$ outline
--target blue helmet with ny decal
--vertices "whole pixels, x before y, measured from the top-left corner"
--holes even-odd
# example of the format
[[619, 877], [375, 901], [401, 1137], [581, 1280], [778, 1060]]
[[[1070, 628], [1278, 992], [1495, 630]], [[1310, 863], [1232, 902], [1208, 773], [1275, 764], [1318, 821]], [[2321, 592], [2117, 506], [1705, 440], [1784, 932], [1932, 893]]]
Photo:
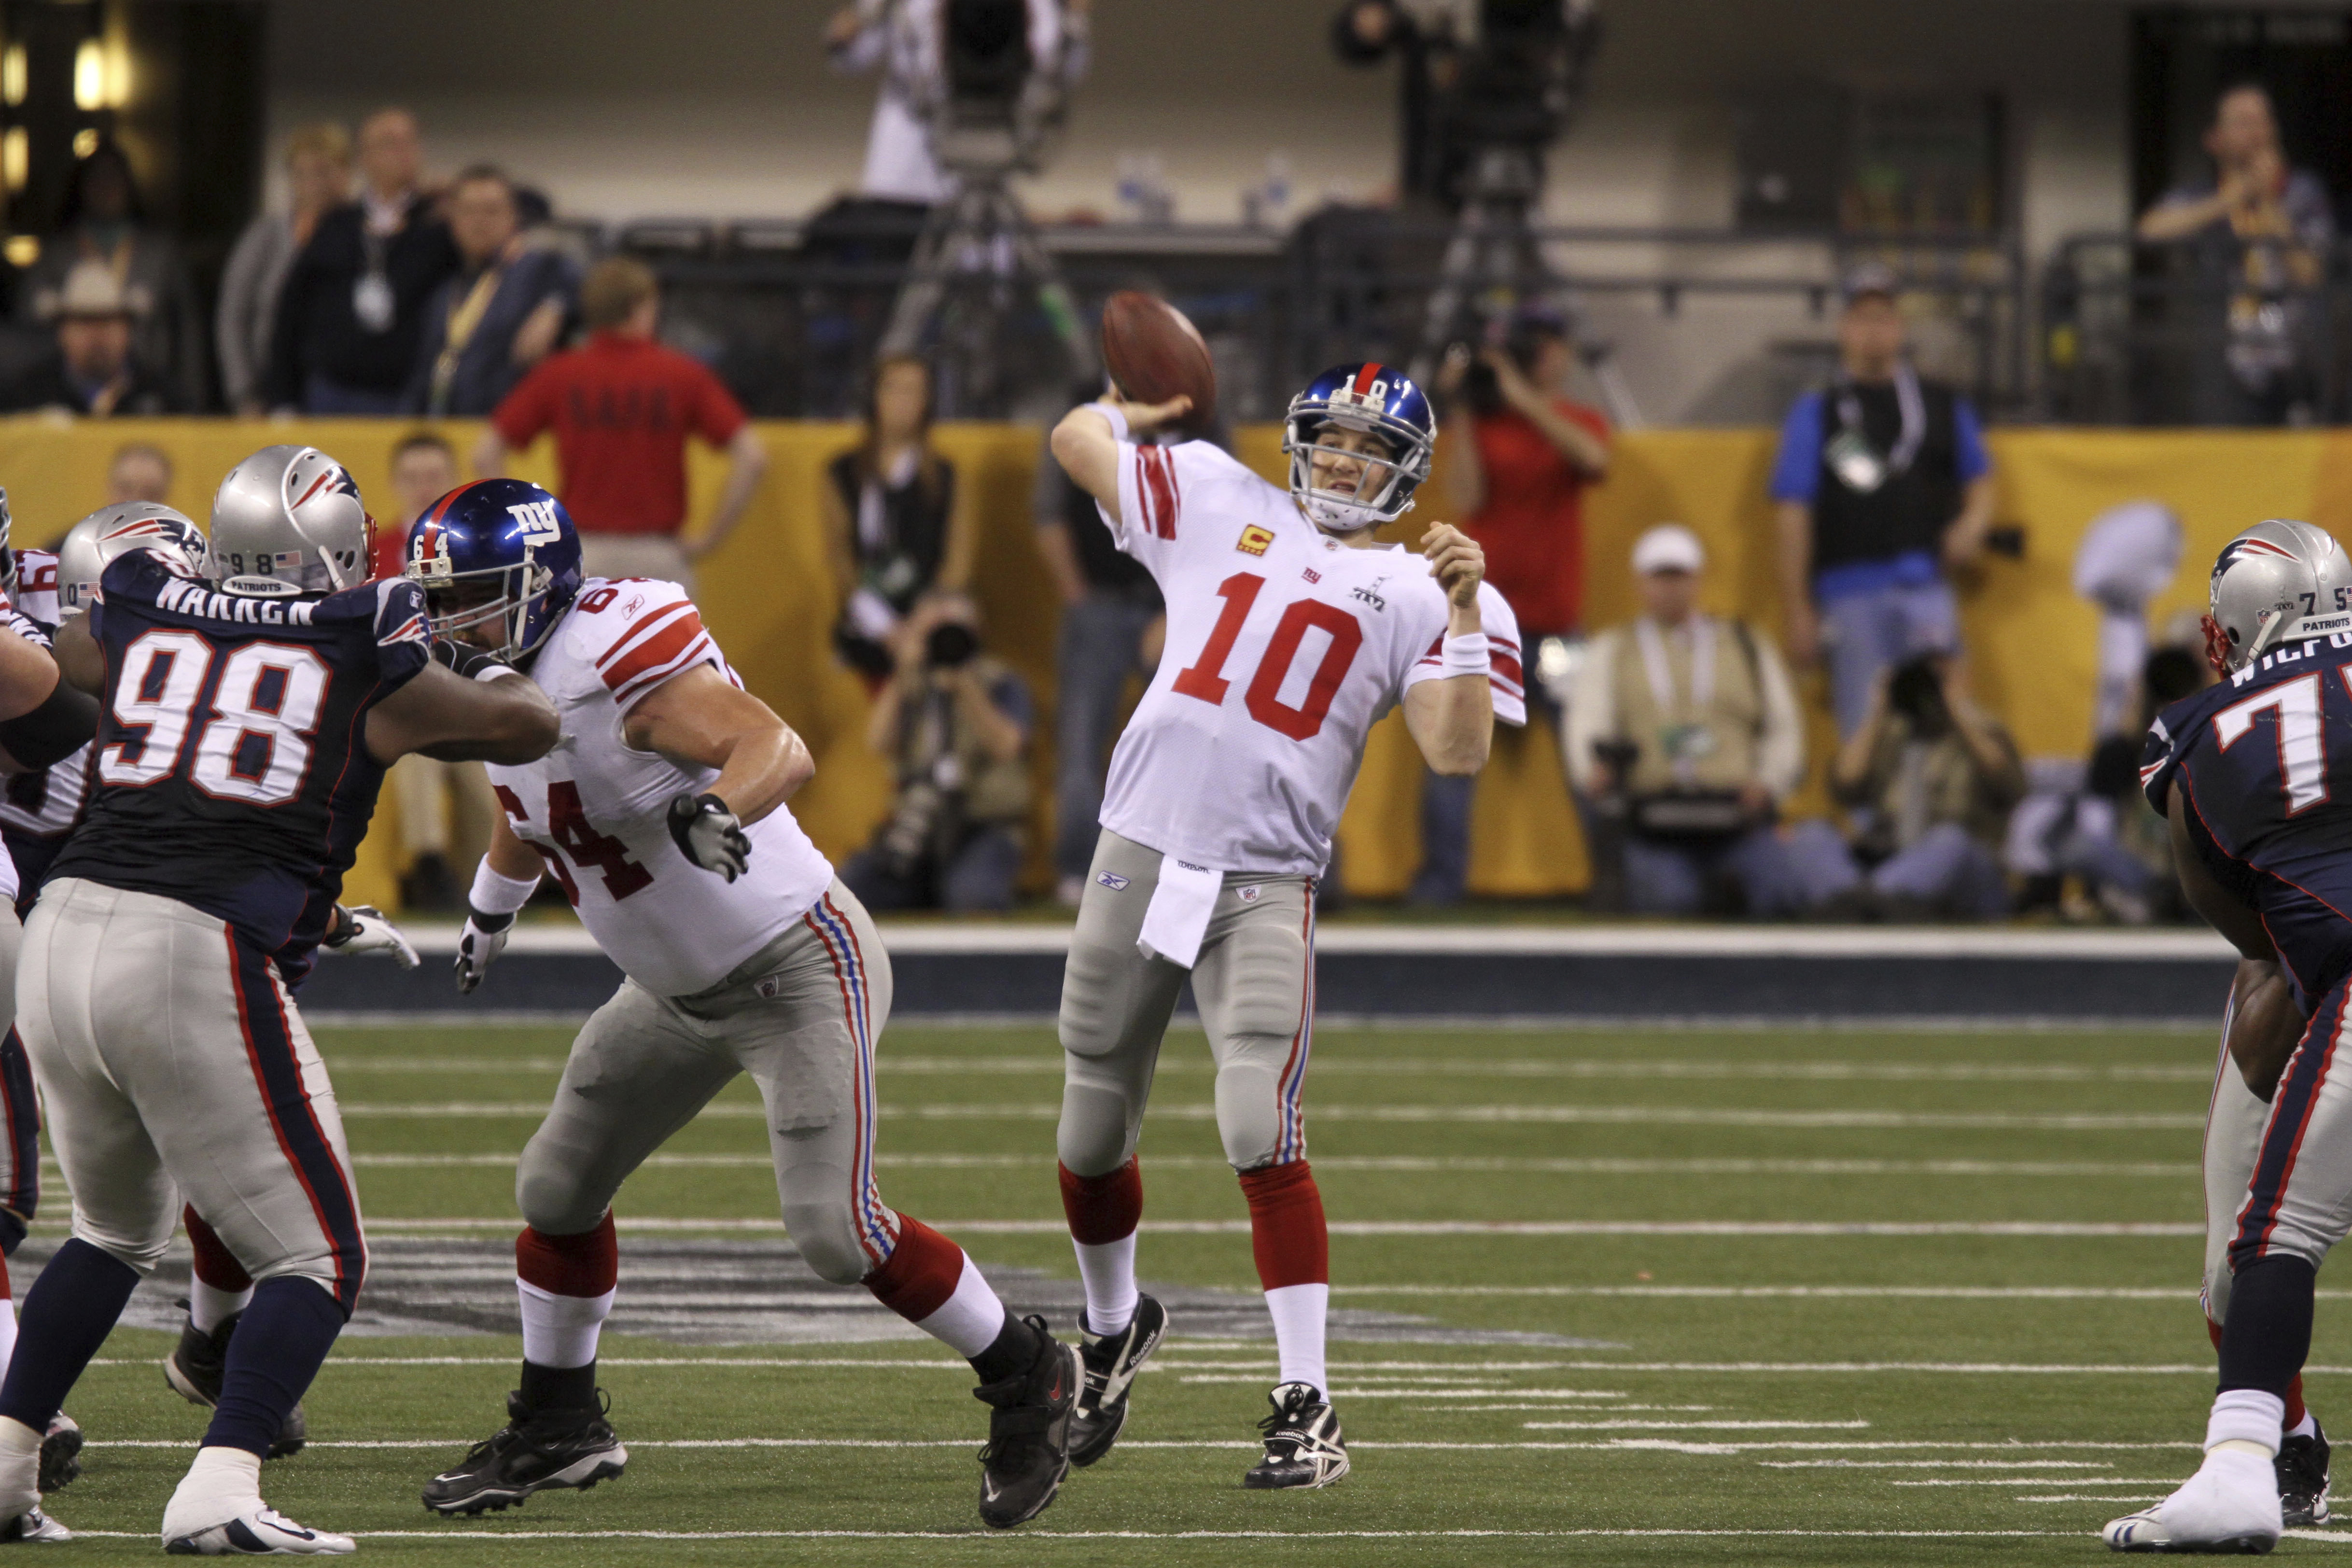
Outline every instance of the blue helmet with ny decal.
[[[1336, 367], [1320, 374], [1290, 403], [1282, 448], [1290, 460], [1290, 489], [1309, 520], [1327, 530], [1347, 532], [1393, 521], [1412, 507], [1414, 491], [1429, 476], [1436, 433], [1434, 417], [1424, 393], [1401, 371], [1370, 362]], [[1370, 443], [1336, 438], [1337, 431], [1373, 437]]]
[[424, 587], [435, 633], [512, 662], [534, 651], [573, 602], [583, 584], [582, 552], [576, 529], [559, 500], [536, 485], [512, 479], [490, 479], [463, 486], [442, 497], [419, 516], [405, 542], [404, 575]]

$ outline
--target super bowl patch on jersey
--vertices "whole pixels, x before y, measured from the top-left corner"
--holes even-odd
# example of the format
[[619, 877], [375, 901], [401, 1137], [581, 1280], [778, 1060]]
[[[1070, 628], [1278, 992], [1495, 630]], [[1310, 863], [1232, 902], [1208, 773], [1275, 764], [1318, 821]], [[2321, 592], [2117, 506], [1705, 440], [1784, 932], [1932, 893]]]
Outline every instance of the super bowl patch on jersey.
[[1129, 886], [1130, 879], [1112, 872], [1105, 871], [1098, 875], [1097, 879], [1099, 884], [1113, 891], [1122, 890]]

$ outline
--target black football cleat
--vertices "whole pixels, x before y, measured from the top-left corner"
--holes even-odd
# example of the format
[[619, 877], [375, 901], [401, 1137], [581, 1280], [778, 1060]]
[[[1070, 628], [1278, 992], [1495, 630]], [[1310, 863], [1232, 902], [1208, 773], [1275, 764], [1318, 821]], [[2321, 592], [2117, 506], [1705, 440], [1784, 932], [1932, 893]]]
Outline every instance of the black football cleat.
[[975, 1389], [974, 1396], [992, 1407], [989, 1442], [980, 1456], [984, 1473], [979, 1510], [984, 1523], [994, 1529], [1010, 1528], [1034, 1517], [1051, 1504], [1068, 1469], [1072, 1416], [1085, 1381], [1084, 1364], [1076, 1350], [1051, 1336], [1042, 1317], [1032, 1316], [1024, 1320], [1042, 1340], [1041, 1351], [1029, 1371]]
[[2286, 1436], [2274, 1460], [2284, 1528], [2292, 1529], [2328, 1524], [2332, 1518], [2328, 1503], [2330, 1446], [2315, 1417], [2313, 1434], [2308, 1436]]
[[1083, 1312], [1079, 1321], [1084, 1382], [1070, 1422], [1069, 1459], [1072, 1466], [1088, 1467], [1108, 1453], [1121, 1432], [1128, 1415], [1132, 1381], [1165, 1335], [1168, 1319], [1163, 1307], [1149, 1295], [1139, 1295], [1130, 1324], [1118, 1334], [1097, 1336], [1087, 1328]]
[[72, 1417], [60, 1411], [50, 1422], [39, 1451], [37, 1485], [45, 1495], [66, 1487], [81, 1474], [82, 1468], [79, 1456], [86, 1441], [81, 1428]]
[[[196, 1328], [192, 1317], [184, 1322], [180, 1342], [163, 1363], [169, 1387], [192, 1403], [209, 1408], [217, 1405], [225, 1373], [226, 1352], [242, 1313], [230, 1315], [208, 1333]], [[299, 1451], [307, 1442], [307, 1419], [299, 1401], [286, 1415], [278, 1436], [264, 1457], [269, 1459], [283, 1458]]]
[[623, 1474], [629, 1455], [606, 1418], [609, 1399], [596, 1406], [534, 1411], [525, 1405], [519, 1392], [509, 1394], [509, 1425], [468, 1451], [462, 1462], [427, 1481], [422, 1496], [425, 1508], [443, 1516], [473, 1515], [519, 1505], [538, 1490], [562, 1488], [583, 1489]]
[[1257, 1424], [1264, 1436], [1264, 1456], [1245, 1475], [1243, 1483], [1249, 1489], [1310, 1489], [1330, 1485], [1346, 1476], [1350, 1466], [1336, 1412], [1314, 1385], [1297, 1382], [1277, 1385], [1268, 1396], [1274, 1413]]

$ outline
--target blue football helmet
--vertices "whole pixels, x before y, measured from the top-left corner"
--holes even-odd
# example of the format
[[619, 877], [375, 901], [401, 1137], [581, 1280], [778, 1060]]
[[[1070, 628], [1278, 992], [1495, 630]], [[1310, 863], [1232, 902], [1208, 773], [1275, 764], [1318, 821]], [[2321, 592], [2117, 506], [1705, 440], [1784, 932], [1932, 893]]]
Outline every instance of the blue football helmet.
[[[425, 588], [435, 635], [452, 637], [513, 663], [535, 650], [572, 603], [583, 584], [582, 552], [576, 529], [560, 500], [536, 485], [512, 479], [490, 479], [465, 485], [442, 497], [417, 518], [405, 542], [404, 575]], [[503, 640], [487, 644], [457, 634], [496, 621]]]
[[[1345, 533], [1393, 521], [1412, 507], [1414, 491], [1429, 476], [1436, 433], [1435, 421], [1425, 394], [1402, 373], [1374, 362], [1332, 367], [1316, 377], [1289, 405], [1282, 449], [1290, 460], [1290, 489], [1307, 517], [1323, 529]], [[1359, 467], [1352, 490], [1315, 486], [1316, 454], [1326, 453]], [[1323, 444], [1323, 434], [1334, 426], [1380, 437], [1389, 449], [1385, 458]]]

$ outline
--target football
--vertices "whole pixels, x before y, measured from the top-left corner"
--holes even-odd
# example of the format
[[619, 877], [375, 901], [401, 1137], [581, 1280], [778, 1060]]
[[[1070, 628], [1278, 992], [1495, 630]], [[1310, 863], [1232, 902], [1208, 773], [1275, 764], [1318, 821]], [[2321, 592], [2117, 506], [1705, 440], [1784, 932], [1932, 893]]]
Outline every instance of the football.
[[1217, 393], [1213, 365], [1201, 333], [1181, 312], [1159, 297], [1130, 289], [1111, 295], [1103, 312], [1102, 344], [1106, 366], [1116, 387], [1130, 401], [1155, 405], [1181, 395], [1192, 398], [1192, 408], [1177, 426], [1188, 434], [1202, 434], [1213, 425]]

